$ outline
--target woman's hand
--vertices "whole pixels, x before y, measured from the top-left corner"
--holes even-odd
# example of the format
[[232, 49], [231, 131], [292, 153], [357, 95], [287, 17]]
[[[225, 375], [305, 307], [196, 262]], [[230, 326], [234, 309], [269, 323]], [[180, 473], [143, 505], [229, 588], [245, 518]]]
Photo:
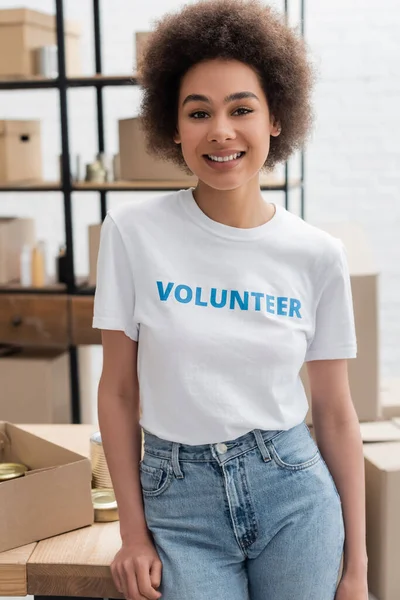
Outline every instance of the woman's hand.
[[368, 586], [367, 577], [354, 576], [349, 574], [343, 576], [340, 582], [336, 591], [335, 600], [368, 600]]
[[123, 594], [126, 600], [158, 600], [162, 595], [156, 590], [161, 584], [162, 566], [159, 556], [152, 541], [149, 536], [141, 536], [136, 540], [128, 544], [124, 544], [116, 555], [111, 566], [111, 570], [114, 582], [118, 591]]

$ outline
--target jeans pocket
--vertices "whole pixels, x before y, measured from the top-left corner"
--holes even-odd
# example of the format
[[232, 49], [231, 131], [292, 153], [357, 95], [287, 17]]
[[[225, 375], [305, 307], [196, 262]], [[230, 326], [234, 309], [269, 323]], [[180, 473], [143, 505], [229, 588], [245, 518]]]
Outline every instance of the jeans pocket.
[[149, 496], [160, 496], [170, 485], [173, 478], [173, 471], [169, 460], [155, 456], [145, 451], [142, 459], [139, 465], [139, 471], [141, 487], [144, 495]]
[[280, 467], [290, 470], [299, 470], [308, 468], [320, 461], [322, 457], [320, 453], [317, 445], [309, 433], [306, 423], [302, 423], [288, 430], [284, 430], [270, 440], [269, 444], [273, 458]]

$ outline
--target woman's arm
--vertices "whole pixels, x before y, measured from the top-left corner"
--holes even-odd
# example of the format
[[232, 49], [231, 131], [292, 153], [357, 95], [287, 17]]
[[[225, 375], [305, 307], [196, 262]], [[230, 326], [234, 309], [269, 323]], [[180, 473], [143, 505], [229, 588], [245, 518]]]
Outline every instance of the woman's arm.
[[98, 417], [104, 451], [109, 469], [117, 501], [120, 521], [121, 541], [128, 543], [140, 537], [149, 535], [145, 518], [140, 482], [139, 465], [141, 458], [142, 439], [139, 421], [139, 389], [137, 377], [137, 343], [128, 338], [122, 331], [102, 330], [103, 358], [103, 367], [98, 390]]
[[345, 537], [343, 574], [366, 579], [367, 571], [365, 493], [365, 480], [363, 448], [358, 417], [352, 401], [348, 379], [347, 360], [319, 360], [307, 362], [307, 370], [310, 384], [313, 426], [318, 447], [332, 475], [341, 498], [345, 528]]

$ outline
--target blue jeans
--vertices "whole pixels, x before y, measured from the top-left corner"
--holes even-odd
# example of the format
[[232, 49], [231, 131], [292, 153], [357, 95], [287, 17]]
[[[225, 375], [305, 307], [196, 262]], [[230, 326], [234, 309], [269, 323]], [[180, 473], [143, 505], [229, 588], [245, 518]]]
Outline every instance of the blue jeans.
[[146, 521], [163, 566], [160, 592], [165, 600], [333, 600], [338, 582], [344, 541], [344, 525], [340, 497], [331, 475], [306, 424], [302, 423], [288, 430], [254, 430], [236, 439], [214, 444], [186, 445], [164, 440], [144, 430], [144, 456], [139, 466]]

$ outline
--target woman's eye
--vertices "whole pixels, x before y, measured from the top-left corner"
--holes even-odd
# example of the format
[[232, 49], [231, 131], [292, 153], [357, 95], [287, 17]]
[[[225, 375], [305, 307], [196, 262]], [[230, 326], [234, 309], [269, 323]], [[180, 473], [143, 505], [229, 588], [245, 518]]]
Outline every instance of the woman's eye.
[[[203, 111], [197, 111], [191, 114], [190, 113], [190, 117], [196, 119], [200, 119], [204, 118], [204, 115], [209, 116], [208, 114]], [[236, 109], [233, 114], [235, 115], [235, 114], [239, 113], [239, 116], [248, 114], [253, 112], [252, 110], [245, 108], [241, 107], [241, 108]]]
[[192, 118], [196, 119], [203, 118], [201, 117], [195, 116], [198, 115], [204, 115], [208, 114], [203, 111], [197, 111], [193, 113], [189, 116]]
[[245, 108], [239, 108], [234, 112], [243, 111], [245, 111], [240, 113], [242, 114], [247, 114], [253, 112], [252, 110]]

